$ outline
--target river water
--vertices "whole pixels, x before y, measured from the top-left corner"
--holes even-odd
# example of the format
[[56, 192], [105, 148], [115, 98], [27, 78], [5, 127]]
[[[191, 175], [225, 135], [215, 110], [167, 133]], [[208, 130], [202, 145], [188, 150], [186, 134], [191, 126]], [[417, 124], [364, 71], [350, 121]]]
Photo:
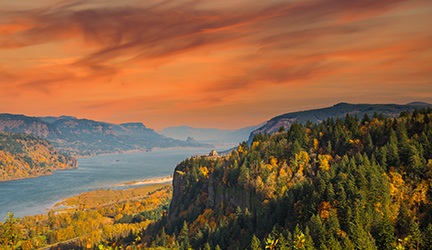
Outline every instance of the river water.
[[[78, 159], [78, 169], [56, 171], [51, 175], [33, 178], [0, 182], [0, 221], [3, 221], [9, 212], [14, 213], [16, 217], [38, 214], [46, 212], [46, 209], [52, 206], [64, 198], [74, 196], [84, 192], [102, 188], [119, 189], [111, 187], [112, 185], [158, 177], [168, 176], [172, 174], [175, 166], [183, 160], [192, 156], [200, 154], [208, 154], [211, 148], [189, 148], [187, 149], [166, 149], [149, 152], [106, 155]], [[227, 146], [216, 150], [223, 150], [231, 148]]]

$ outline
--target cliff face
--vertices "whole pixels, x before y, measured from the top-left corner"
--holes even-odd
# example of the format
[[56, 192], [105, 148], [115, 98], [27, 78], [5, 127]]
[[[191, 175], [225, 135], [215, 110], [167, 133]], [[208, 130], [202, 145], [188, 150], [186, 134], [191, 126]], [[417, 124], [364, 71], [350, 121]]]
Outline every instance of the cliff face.
[[[422, 109], [410, 113], [404, 111], [398, 119], [381, 116], [371, 119], [348, 116], [343, 119], [327, 120], [317, 124], [293, 124], [289, 130], [255, 137], [252, 144], [242, 143], [227, 156], [207, 156], [190, 158], [180, 163], [175, 169], [174, 184], [174, 194], [168, 217], [164, 216], [160, 222], [151, 228], [146, 236], [149, 244], [155, 243], [163, 231], [177, 240], [182, 249], [220, 248], [225, 249], [248, 249], [259, 244], [256, 238], [267, 243], [280, 242], [280, 246], [295, 246], [302, 242], [312, 249], [350, 249], [363, 244], [369, 249], [393, 249], [396, 244], [413, 235], [421, 242], [420, 235], [432, 235], [432, 203], [430, 198], [432, 175], [432, 109]], [[425, 249], [430, 249], [429, 238], [423, 237], [428, 240]], [[392, 234], [384, 241], [383, 234]], [[333, 240], [333, 245], [325, 245]]]
[[[237, 185], [228, 186], [219, 182], [217, 177], [220, 173], [214, 172], [205, 173], [208, 169], [203, 165], [200, 167], [194, 164], [199, 161], [206, 162], [211, 162], [210, 165], [214, 165], [226, 157], [218, 156], [204, 156], [202, 157], [189, 159], [181, 163], [175, 168], [173, 180], [173, 195], [169, 212], [169, 219], [174, 220], [179, 218], [190, 212], [192, 206], [192, 210], [203, 209], [215, 209], [220, 206], [227, 207], [231, 207], [235, 209], [239, 207], [244, 211], [246, 208], [250, 210], [254, 208], [254, 197], [255, 193], [243, 186]], [[196, 175], [193, 173], [197, 170]]]

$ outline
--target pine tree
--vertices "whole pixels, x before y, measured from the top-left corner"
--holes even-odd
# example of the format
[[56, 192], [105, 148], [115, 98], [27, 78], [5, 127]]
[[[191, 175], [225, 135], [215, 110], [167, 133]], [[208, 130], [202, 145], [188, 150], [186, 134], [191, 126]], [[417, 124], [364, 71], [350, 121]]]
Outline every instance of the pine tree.
[[191, 247], [189, 241], [189, 230], [186, 221], [184, 221], [183, 226], [178, 238], [179, 238], [179, 242], [181, 243], [182, 249], [189, 249]]
[[421, 237], [421, 233], [418, 224], [414, 221], [413, 217], [409, 222], [409, 235], [407, 238], [407, 242], [410, 250], [411, 249], [419, 249], [420, 241]]
[[393, 250], [394, 246], [396, 243], [396, 239], [394, 235], [394, 228], [387, 214], [385, 213], [381, 221], [378, 225], [376, 229], [375, 236], [376, 246], [381, 250]]
[[254, 235], [253, 235], [251, 243], [251, 250], [262, 250], [261, 245], [260, 247], [261, 243], [260, 240]]
[[321, 221], [320, 217], [317, 215], [313, 215], [310, 220], [309, 223], [310, 233], [316, 248], [319, 249], [321, 249], [321, 245], [325, 245], [325, 233], [324, 228]]
[[432, 249], [432, 224], [429, 224], [426, 228], [424, 232], [424, 234], [421, 240], [420, 249], [423, 250], [428, 250]]

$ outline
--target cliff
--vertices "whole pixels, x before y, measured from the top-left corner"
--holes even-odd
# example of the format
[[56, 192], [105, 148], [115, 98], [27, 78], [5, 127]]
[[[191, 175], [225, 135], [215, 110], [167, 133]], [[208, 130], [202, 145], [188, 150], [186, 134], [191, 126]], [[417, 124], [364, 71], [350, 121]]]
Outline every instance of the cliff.
[[146, 245], [164, 246], [162, 241], [156, 235], [165, 234], [176, 240], [175, 244], [183, 249], [217, 248], [224, 249], [247, 249], [251, 246], [265, 247], [274, 244], [283, 249], [288, 246], [303, 246], [299, 249], [355, 249], [354, 246], [363, 246], [367, 249], [391, 249], [398, 244], [409, 246], [421, 245], [420, 249], [429, 249], [432, 236], [432, 190], [430, 184], [432, 179], [432, 111], [430, 108], [401, 113], [400, 118], [390, 118], [379, 115], [375, 118], [363, 119], [349, 115], [342, 119], [328, 119], [317, 124], [294, 124], [286, 131], [256, 136], [250, 146], [245, 142], [227, 156], [205, 156], [188, 158], [176, 166], [173, 183], [173, 196], [168, 213], [159, 223], [151, 226], [144, 234]]

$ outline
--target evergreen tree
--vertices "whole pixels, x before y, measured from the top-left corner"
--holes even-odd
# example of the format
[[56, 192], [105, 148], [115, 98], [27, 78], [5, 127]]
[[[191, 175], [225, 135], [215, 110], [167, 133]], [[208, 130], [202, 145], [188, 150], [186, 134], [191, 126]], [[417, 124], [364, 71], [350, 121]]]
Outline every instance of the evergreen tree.
[[187, 249], [191, 248], [189, 240], [189, 230], [186, 221], [184, 221], [182, 229], [179, 235], [179, 241], [181, 244], [182, 249], [188, 250]]
[[396, 239], [394, 235], [394, 228], [387, 214], [385, 213], [382, 218], [381, 222], [377, 225], [377, 227], [375, 231], [375, 237], [376, 245], [378, 249], [387, 250], [393, 250], [393, 247], [394, 249], [396, 243]]
[[251, 250], [262, 250], [261, 245], [260, 247], [261, 243], [260, 240], [254, 235], [253, 235], [251, 243]]
[[320, 217], [316, 215], [313, 215], [311, 218], [309, 223], [310, 233], [316, 248], [318, 249], [322, 249], [321, 245], [325, 245], [325, 233], [324, 228], [321, 221]]
[[424, 234], [421, 240], [420, 249], [423, 250], [428, 250], [432, 249], [432, 224], [429, 224], [426, 228], [424, 232]]
[[420, 244], [421, 234], [418, 224], [415, 222], [413, 218], [409, 221], [409, 235], [407, 238], [407, 242], [409, 249], [419, 249]]

